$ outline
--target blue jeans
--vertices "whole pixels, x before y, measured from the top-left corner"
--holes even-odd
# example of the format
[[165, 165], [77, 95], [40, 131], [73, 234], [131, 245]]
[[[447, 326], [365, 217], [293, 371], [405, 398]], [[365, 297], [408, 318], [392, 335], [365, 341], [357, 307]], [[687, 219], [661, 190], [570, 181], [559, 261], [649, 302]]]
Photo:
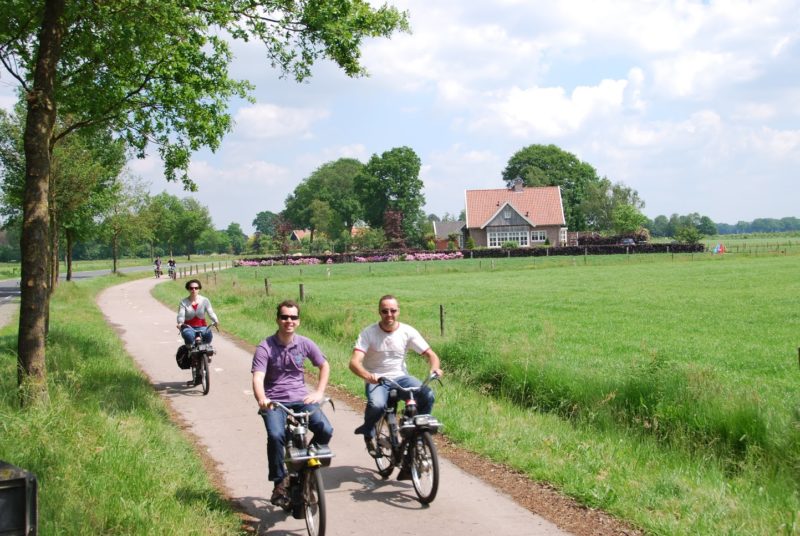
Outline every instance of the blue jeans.
[[[366, 439], [374, 436], [374, 427], [380, 419], [386, 407], [391, 386], [367, 383], [365, 387], [367, 402], [365, 411], [364, 424], [356, 429], [356, 433], [363, 433]], [[435, 399], [433, 391], [427, 387], [414, 394], [417, 404], [418, 414], [431, 414]], [[393, 380], [404, 388], [420, 386], [422, 382], [415, 377], [406, 375]], [[398, 397], [403, 400], [408, 400], [409, 394], [398, 390]]]
[[210, 327], [211, 326], [197, 327], [186, 326], [181, 330], [181, 334], [186, 345], [193, 345], [196, 335], [196, 333], [201, 335], [203, 343], [211, 343], [213, 336]]
[[[273, 482], [282, 481], [287, 474], [284, 465], [285, 445], [287, 440], [285, 432], [287, 414], [281, 408], [271, 408], [262, 413], [267, 433], [268, 479]], [[309, 429], [313, 433], [312, 442], [321, 446], [329, 444], [333, 433], [333, 428], [322, 411], [318, 410], [309, 417]], [[295, 411], [310, 411], [319, 406], [315, 404], [305, 404], [301, 402], [283, 403], [283, 405]]]

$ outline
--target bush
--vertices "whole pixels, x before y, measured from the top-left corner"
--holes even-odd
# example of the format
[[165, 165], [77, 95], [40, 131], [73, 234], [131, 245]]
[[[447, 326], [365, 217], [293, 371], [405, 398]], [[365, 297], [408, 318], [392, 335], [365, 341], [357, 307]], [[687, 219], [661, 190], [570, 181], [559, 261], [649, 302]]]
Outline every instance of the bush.
[[519, 248], [519, 244], [515, 241], [507, 241], [502, 244], [501, 249], [517, 249]]

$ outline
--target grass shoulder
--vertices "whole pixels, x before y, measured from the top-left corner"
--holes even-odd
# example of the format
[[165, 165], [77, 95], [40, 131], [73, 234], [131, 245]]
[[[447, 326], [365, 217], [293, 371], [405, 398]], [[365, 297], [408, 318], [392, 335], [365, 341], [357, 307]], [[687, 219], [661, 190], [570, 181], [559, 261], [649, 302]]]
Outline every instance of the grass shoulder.
[[122, 344], [93, 301], [101, 289], [139, 276], [118, 275], [77, 283], [61, 283], [52, 301], [47, 356], [50, 402], [47, 406], [20, 410], [16, 400], [16, 326], [8, 326], [0, 332], [0, 458], [36, 473], [39, 485], [39, 534], [239, 534], [241, 520], [211, 483], [198, 454], [169, 417], [167, 408], [125, 352]]

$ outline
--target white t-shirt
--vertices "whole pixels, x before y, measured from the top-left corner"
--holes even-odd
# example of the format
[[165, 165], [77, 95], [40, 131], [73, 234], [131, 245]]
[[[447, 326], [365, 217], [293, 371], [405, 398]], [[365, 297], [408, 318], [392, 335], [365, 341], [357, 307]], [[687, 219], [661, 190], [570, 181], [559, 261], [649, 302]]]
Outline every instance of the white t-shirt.
[[353, 348], [364, 352], [363, 366], [368, 372], [392, 379], [408, 374], [405, 357], [408, 350], [411, 349], [420, 354], [431, 348], [416, 329], [408, 325], [400, 323], [398, 328], [389, 334], [382, 329], [377, 322], [364, 329], [360, 334]]

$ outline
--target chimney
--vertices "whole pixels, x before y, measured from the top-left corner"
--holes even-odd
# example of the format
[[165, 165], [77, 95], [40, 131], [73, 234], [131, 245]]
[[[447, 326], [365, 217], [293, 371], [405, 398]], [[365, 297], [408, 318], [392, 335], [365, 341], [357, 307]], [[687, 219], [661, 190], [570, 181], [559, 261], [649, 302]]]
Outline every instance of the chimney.
[[513, 181], [511, 188], [512, 192], [522, 192], [524, 187], [523, 186], [523, 180], [520, 178], [518, 178]]

